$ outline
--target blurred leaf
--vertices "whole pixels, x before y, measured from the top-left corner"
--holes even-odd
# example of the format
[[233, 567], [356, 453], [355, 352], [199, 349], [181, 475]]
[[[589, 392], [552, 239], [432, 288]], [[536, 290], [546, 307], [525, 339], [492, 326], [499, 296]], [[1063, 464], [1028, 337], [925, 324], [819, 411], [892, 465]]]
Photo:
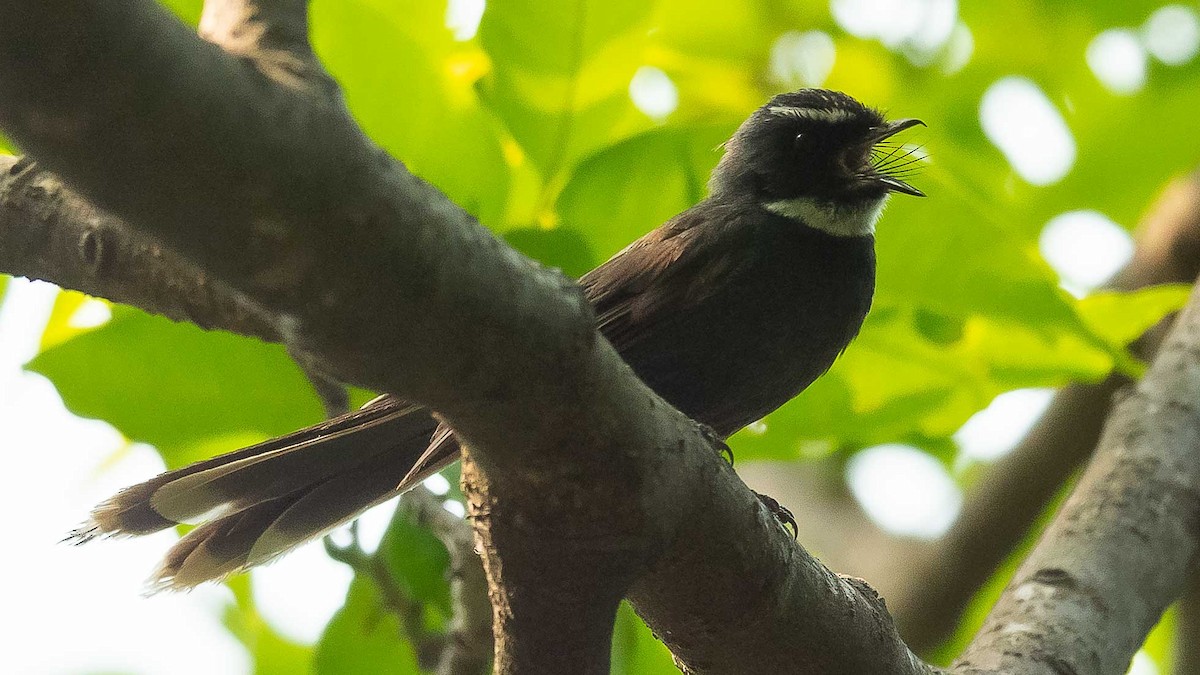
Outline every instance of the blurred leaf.
[[1093, 381], [1101, 379], [1114, 367], [1114, 356], [1111, 351], [1098, 347], [1090, 334], [1067, 330], [1056, 330], [1045, 325], [1008, 318], [974, 317], [968, 320], [960, 350], [963, 355], [986, 361], [990, 375], [999, 391], [1027, 387], [1060, 387], [1071, 381]]
[[357, 575], [351, 584], [345, 606], [336, 613], [316, 646], [312, 670], [319, 674], [335, 675], [386, 672], [398, 675], [420, 673], [412, 647], [403, 637], [397, 617], [382, 611], [382, 600], [375, 585], [368, 579]]
[[541, 262], [546, 265], [558, 268], [571, 277], [578, 278], [596, 266], [596, 257], [586, 237], [578, 231], [568, 227], [559, 227], [551, 229], [523, 228], [506, 231], [503, 238], [512, 246], [523, 254]]
[[1173, 673], [1178, 671], [1173, 665], [1173, 647], [1177, 626], [1176, 619], [1177, 605], [1172, 605], [1166, 611], [1146, 638], [1143, 648], [1148, 656], [1150, 656], [1164, 673]]
[[592, 248], [606, 257], [706, 197], [708, 176], [720, 157], [717, 147], [731, 132], [731, 128], [717, 127], [669, 128], [650, 131], [614, 145], [590, 157], [579, 165], [559, 197], [557, 208], [564, 223], [580, 231], [588, 240]]
[[1095, 293], [1081, 300], [1079, 304], [1080, 314], [1096, 334], [1102, 336], [1114, 345], [1125, 346], [1135, 340], [1167, 315], [1182, 309], [1191, 294], [1192, 288], [1189, 284], [1171, 284], [1148, 288], [1129, 293], [1120, 293], [1108, 291]]
[[290, 675], [308, 670], [308, 665], [312, 656], [312, 649], [293, 642], [275, 632], [263, 618], [254, 604], [250, 590], [250, 576], [238, 575], [224, 582], [234, 593], [236, 603], [226, 609], [223, 622], [232, 634], [244, 644], [254, 662], [254, 675]]
[[1057, 277], [1032, 246], [1023, 241], [1007, 226], [994, 220], [987, 214], [952, 209], [938, 199], [901, 201], [898, 197], [880, 224], [878, 239], [879, 270], [877, 296], [880, 302], [904, 306], [914, 304], [947, 316], [963, 317], [978, 314], [1036, 322], [1055, 330], [1086, 331], [1072, 310], [1072, 300], [1058, 285]]
[[487, 8], [480, 29], [480, 37], [484, 47], [498, 63], [536, 73], [569, 76], [579, 73], [583, 64], [595, 56], [613, 39], [627, 32], [646, 17], [655, 4], [644, 0], [614, 0], [606, 2], [595, 0], [579, 0], [575, 2], [549, 3], [538, 0], [511, 0]]
[[668, 649], [657, 639], [636, 614], [627, 602], [621, 602], [614, 631], [611, 667], [613, 675], [674, 675], [679, 672]]
[[192, 456], [189, 447], [221, 436], [264, 437], [283, 434], [321, 419], [321, 408], [307, 381], [281, 347], [221, 332], [206, 332], [189, 324], [176, 323], [126, 307], [116, 307], [111, 321], [101, 328], [84, 333], [41, 353], [27, 367], [52, 379], [72, 413], [106, 420], [129, 438], [157, 446], [171, 467]]
[[107, 302], [102, 300], [93, 298], [77, 291], [65, 290], [60, 290], [55, 299], [46, 327], [43, 331], [39, 346], [40, 350], [44, 351], [84, 332], [93, 328], [73, 325], [73, 321], [78, 311], [90, 302]]
[[655, 3], [642, 0], [580, 0], [570, 3], [550, 3], [522, 0], [488, 4], [479, 31], [480, 42], [492, 60], [492, 72], [481, 82], [480, 94], [486, 104], [501, 120], [547, 181], [552, 181], [579, 158], [619, 138], [649, 126], [649, 120], [634, 108], [626, 90], [636, 69], [644, 63], [646, 21]]
[[194, 27], [198, 25], [202, 10], [203, 0], [159, 0], [160, 3], [169, 9], [187, 24]]
[[488, 69], [486, 59], [474, 44], [457, 42], [444, 22], [445, 5], [411, 0], [325, 0], [312, 4], [312, 38], [317, 53], [343, 86], [349, 108], [368, 134], [415, 173], [429, 181], [485, 223], [500, 224], [504, 217], [509, 177], [499, 141], [477, 101], [473, 84]]
[[440, 610], [445, 617], [452, 613], [447, 578], [449, 566], [449, 556], [444, 546], [429, 530], [415, 523], [410, 508], [406, 506], [403, 498], [382, 540], [379, 550], [395, 579], [414, 600]]

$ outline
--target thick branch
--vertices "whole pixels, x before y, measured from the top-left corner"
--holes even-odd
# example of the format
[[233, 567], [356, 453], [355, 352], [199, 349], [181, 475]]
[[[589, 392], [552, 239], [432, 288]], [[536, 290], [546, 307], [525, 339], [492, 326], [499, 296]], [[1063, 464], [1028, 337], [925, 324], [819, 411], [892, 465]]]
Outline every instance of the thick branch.
[[271, 341], [280, 341], [272, 318], [223, 282], [212, 278], [197, 266], [92, 205], [30, 160], [0, 155], [0, 270], [8, 274], [50, 281], [61, 286], [130, 305], [176, 320], [187, 320], [205, 328], [218, 328]]
[[957, 664], [956, 673], [1020, 673], [1058, 675], [1065, 672], [1121, 675], [1164, 609], [1183, 592], [1195, 572], [1193, 563], [1200, 548], [1200, 456], [1195, 452], [1200, 436], [1200, 292], [1196, 291], [1142, 382], [1114, 408], [1092, 462], [1073, 493], [998, 602], [977, 637]]

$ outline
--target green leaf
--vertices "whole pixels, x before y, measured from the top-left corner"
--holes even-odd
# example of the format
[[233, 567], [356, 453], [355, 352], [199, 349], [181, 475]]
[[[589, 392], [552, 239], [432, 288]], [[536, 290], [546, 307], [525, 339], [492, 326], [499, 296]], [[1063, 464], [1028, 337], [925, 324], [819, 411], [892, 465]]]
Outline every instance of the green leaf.
[[398, 618], [381, 610], [382, 601], [377, 588], [370, 580], [357, 575], [351, 584], [345, 605], [336, 613], [316, 646], [313, 670], [320, 675], [343, 675], [349, 673], [366, 673], [387, 672], [399, 675], [420, 673], [412, 646], [403, 638]]
[[654, 3], [643, 0], [576, 0], [572, 2], [549, 3], [536, 0], [511, 0], [487, 7], [479, 32], [484, 47], [499, 64], [538, 73], [570, 76], [579, 72], [583, 64], [598, 54], [612, 40], [628, 32], [646, 17], [654, 7]]
[[560, 269], [566, 274], [574, 278], [578, 278], [597, 265], [596, 257], [585, 235], [574, 229], [567, 227], [557, 227], [552, 229], [530, 228], [522, 228], [506, 231], [503, 238], [521, 253], [545, 264]]
[[159, 0], [160, 4], [168, 8], [187, 24], [194, 27], [198, 25], [202, 10], [203, 4], [203, 0]]
[[156, 445], [171, 467], [196, 459], [196, 446], [221, 437], [237, 437], [239, 441], [282, 434], [321, 420], [321, 407], [305, 377], [291, 361], [283, 347], [221, 332], [206, 332], [189, 324], [176, 323], [126, 307], [115, 307], [112, 321], [98, 329], [79, 335], [41, 353], [27, 367], [52, 379], [70, 410], [78, 415], [106, 420], [131, 439]]
[[633, 74], [644, 61], [646, 19], [655, 5], [644, 0], [579, 0], [567, 3], [520, 1], [488, 4], [480, 27], [479, 40], [492, 60], [492, 71], [480, 86], [480, 94], [487, 105], [503, 122], [549, 183], [579, 158], [623, 136], [649, 126], [649, 119], [635, 110], [626, 91]]
[[509, 171], [493, 126], [480, 107], [473, 85], [487, 68], [486, 59], [475, 44], [456, 42], [444, 19], [444, 5], [404, 0], [339, 0], [314, 3], [312, 10], [312, 39], [317, 53], [344, 88], [346, 100], [355, 117], [369, 135], [416, 174], [443, 190], [450, 198], [484, 222], [499, 225], [503, 220], [509, 185]]
[[250, 578], [247, 574], [233, 577], [224, 583], [234, 592], [236, 603], [226, 609], [223, 622], [232, 634], [244, 644], [254, 661], [254, 674], [259, 675], [287, 675], [308, 671], [312, 657], [312, 649], [293, 642], [275, 632], [256, 609], [250, 590]]
[[1166, 316], [1179, 310], [1185, 305], [1192, 291], [1192, 286], [1185, 284], [1167, 284], [1125, 293], [1106, 291], [1098, 292], [1080, 300], [1078, 307], [1082, 318], [1094, 332], [1115, 346], [1123, 347], [1135, 340]]
[[612, 673], [616, 675], [673, 675], [679, 672], [669, 651], [663, 643], [656, 638], [626, 602], [622, 602], [618, 612], [614, 632], [611, 661]]
[[588, 238], [592, 248], [606, 257], [706, 197], [708, 176], [720, 157], [718, 147], [732, 131], [732, 125], [654, 129], [616, 144], [588, 158], [579, 165], [558, 199], [557, 209], [563, 222]]
[[449, 556], [444, 546], [429, 530], [418, 525], [415, 521], [413, 513], [402, 498], [395, 514], [380, 544], [377, 555], [382, 555], [395, 579], [414, 600], [441, 610], [443, 616], [449, 616], [451, 612], [450, 598], [447, 577], [449, 566]]

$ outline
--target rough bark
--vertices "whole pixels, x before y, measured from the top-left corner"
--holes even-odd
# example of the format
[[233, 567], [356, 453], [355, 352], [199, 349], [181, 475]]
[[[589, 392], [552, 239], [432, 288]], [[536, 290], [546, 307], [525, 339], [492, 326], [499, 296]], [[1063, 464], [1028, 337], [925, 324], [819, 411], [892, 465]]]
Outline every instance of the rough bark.
[[63, 287], [134, 306], [179, 321], [189, 321], [205, 328], [218, 328], [274, 342], [281, 339], [270, 316], [245, 298], [182, 257], [101, 210], [66, 187], [57, 178], [28, 159], [0, 155], [0, 268], [9, 274], [51, 281]]

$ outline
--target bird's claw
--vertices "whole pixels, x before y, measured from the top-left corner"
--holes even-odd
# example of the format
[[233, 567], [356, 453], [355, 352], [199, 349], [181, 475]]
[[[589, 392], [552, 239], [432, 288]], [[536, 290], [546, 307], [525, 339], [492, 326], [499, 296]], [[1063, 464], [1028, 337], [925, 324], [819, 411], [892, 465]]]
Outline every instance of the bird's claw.
[[713, 429], [709, 426], [705, 424], [697, 422], [696, 424], [701, 433], [705, 438], [718, 452], [728, 463], [732, 467], [734, 464], [734, 454], [732, 450], [725, 440]]
[[792, 512], [773, 498], [767, 495], [755, 492], [755, 494], [763, 505], [767, 508], [784, 527], [790, 531], [795, 540], [798, 536], [798, 524]]

